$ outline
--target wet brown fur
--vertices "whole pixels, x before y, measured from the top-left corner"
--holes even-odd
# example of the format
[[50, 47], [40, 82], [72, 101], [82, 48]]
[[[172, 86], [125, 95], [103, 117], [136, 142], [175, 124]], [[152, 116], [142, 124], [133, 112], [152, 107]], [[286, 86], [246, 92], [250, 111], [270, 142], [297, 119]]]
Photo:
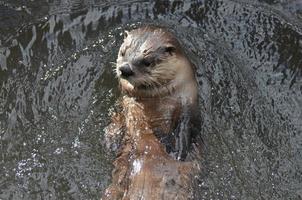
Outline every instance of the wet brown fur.
[[[199, 171], [199, 167], [197, 163], [189, 151], [194, 151], [194, 156], [200, 153], [192, 147], [186, 147], [188, 155], [182, 160], [167, 151], [167, 144], [161, 140], [172, 135], [170, 141], [173, 147], [176, 143], [176, 133], [182, 122], [184, 129], [179, 129], [184, 134], [190, 134], [189, 129], [194, 121], [197, 105], [197, 85], [191, 63], [190, 63], [181, 49], [180, 45], [176, 38], [169, 32], [164, 29], [148, 26], [131, 31], [125, 39], [121, 48], [117, 64], [117, 68], [125, 62], [130, 60], [122, 60], [121, 51], [138, 51], [138, 56], [143, 53], [139, 51], [142, 46], [155, 51], [163, 45], [173, 47], [173, 52], [167, 52], [172, 54], [170, 55], [164, 54], [162, 60], [158, 61], [152, 69], [150, 73], [146, 74], [138, 72], [136, 78], [140, 81], [124, 79], [118, 76], [124, 96], [121, 101], [122, 112], [113, 116], [112, 122], [106, 129], [106, 136], [108, 143], [116, 142], [116, 138], [120, 138], [121, 140], [116, 159], [114, 162], [114, 169], [112, 173], [112, 182], [101, 199], [115, 200], [119, 199], [128, 200], [137, 200], [141, 199], [148, 200], [171, 200], [177, 199], [181, 200], [193, 198], [192, 183], [193, 185], [192, 177]], [[141, 40], [145, 33], [147, 33], [145, 40], [146, 42], [135, 44], [135, 40]], [[138, 48], [132, 49], [131, 45], [139, 45]], [[181, 120], [189, 119], [188, 123]], [[146, 82], [139, 80], [141, 78], [145, 79]]]

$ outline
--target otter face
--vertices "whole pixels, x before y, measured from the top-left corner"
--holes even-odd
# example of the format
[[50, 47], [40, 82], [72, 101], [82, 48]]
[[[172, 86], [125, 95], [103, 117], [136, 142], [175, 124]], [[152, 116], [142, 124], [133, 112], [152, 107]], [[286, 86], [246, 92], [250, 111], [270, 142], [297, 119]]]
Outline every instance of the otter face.
[[116, 72], [123, 89], [128, 90], [151, 90], [157, 88], [166, 87], [175, 77], [179, 70], [178, 64], [185, 58], [182, 53], [180, 46], [176, 38], [169, 32], [162, 28], [144, 27], [129, 32], [125, 38], [123, 43], [120, 48], [117, 60]]

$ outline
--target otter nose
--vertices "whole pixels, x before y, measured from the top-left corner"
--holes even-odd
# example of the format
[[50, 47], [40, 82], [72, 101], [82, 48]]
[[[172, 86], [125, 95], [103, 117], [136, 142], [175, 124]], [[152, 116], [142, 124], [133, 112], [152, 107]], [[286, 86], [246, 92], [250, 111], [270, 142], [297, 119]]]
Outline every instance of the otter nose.
[[122, 66], [118, 69], [120, 70], [122, 76], [127, 77], [134, 75], [134, 73], [130, 67], [130, 65], [128, 64], [126, 64]]

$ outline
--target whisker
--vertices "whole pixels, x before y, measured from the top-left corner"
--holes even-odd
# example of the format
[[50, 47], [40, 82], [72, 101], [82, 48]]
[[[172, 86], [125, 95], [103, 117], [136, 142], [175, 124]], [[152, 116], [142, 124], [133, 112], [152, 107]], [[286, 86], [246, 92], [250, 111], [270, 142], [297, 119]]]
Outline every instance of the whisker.
[[115, 62], [108, 62], [113, 66], [111, 67], [116, 67], [117, 65], [117, 63]]

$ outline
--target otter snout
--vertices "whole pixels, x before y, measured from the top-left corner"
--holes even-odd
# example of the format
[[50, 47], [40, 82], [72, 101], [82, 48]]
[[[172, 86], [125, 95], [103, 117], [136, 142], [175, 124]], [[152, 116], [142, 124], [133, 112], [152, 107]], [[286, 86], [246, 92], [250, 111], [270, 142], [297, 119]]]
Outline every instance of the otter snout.
[[119, 66], [119, 70], [121, 74], [121, 76], [126, 77], [128, 77], [134, 75], [134, 73], [129, 64], [126, 64], [124, 65], [120, 67]]

